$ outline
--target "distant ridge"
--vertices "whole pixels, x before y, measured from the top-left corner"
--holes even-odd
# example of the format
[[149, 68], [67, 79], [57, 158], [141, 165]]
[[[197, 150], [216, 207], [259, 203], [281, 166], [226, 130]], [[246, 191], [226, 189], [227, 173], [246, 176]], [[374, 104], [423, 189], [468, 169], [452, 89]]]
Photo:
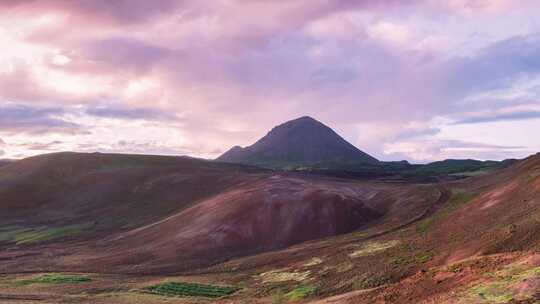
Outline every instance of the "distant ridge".
[[304, 116], [284, 123], [275, 127], [265, 136], [252, 145], [244, 148], [236, 146], [217, 158], [218, 161], [238, 163], [275, 165], [296, 164], [305, 164], [325, 162], [350, 162], [370, 164], [377, 164], [378, 160], [357, 148], [345, 140], [329, 127], [318, 121], [308, 116]]
[[9, 159], [0, 159], [0, 167], [3, 166], [7, 165], [11, 163], [15, 162], [15, 160]]

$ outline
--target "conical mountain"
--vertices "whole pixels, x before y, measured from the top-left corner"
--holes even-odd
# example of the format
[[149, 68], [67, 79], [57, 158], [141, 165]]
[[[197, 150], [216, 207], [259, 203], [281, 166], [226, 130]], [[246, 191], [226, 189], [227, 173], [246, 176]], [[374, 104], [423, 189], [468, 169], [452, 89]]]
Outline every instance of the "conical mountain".
[[318, 121], [308, 116], [306, 116], [289, 121], [275, 127], [265, 136], [252, 145], [244, 148], [236, 146], [217, 158], [218, 161], [252, 164], [267, 164], [271, 165], [290, 164], [303, 164], [327, 162], [353, 162], [371, 164], [377, 164], [378, 160], [357, 148], [345, 140], [329, 127]]

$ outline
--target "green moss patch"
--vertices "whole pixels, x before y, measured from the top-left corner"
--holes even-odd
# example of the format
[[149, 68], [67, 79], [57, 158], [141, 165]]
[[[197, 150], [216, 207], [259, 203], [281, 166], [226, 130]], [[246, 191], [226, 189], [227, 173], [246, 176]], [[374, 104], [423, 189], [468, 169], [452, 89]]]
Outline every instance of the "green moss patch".
[[481, 300], [490, 303], [507, 303], [514, 299], [512, 294], [506, 288], [505, 284], [500, 282], [488, 284], [481, 284], [471, 289], [470, 293], [477, 296], [478, 300]]
[[410, 256], [395, 256], [388, 259], [388, 263], [394, 267], [395, 268], [401, 267], [407, 265], [414, 265], [423, 264], [429, 262], [433, 257], [433, 253], [431, 252], [424, 252], [416, 255]]
[[415, 256], [415, 262], [419, 263], [420, 264], [426, 263], [430, 261], [432, 259], [433, 255], [432, 253], [428, 252], [420, 254], [419, 254]]
[[92, 281], [88, 276], [71, 274], [45, 274], [40, 276], [32, 278], [32, 279], [16, 281], [18, 285], [45, 284], [69, 284], [87, 282]]
[[14, 243], [18, 245], [25, 244], [39, 243], [65, 237], [77, 235], [92, 227], [94, 223], [85, 223], [83, 224], [72, 225], [56, 227], [35, 227], [31, 228], [25, 227], [8, 227], [0, 228], [0, 241]]
[[452, 195], [448, 203], [446, 208], [443, 211], [443, 213], [449, 213], [458, 209], [470, 201], [474, 198], [474, 194], [473, 194], [462, 189], [452, 189]]
[[218, 298], [230, 295], [238, 291], [238, 288], [232, 287], [228, 287], [209, 285], [196, 283], [176, 282], [166, 282], [151, 286], [145, 288], [145, 290], [152, 292], [150, 293], [166, 296], [191, 297], [199, 297]]
[[317, 290], [318, 289], [314, 286], [310, 285], [301, 285], [286, 294], [285, 293], [284, 297], [291, 301], [296, 301], [301, 300], [316, 294]]
[[429, 228], [437, 218], [436, 216], [432, 216], [428, 218], [423, 220], [419, 223], [418, 224], [416, 228], [417, 232], [423, 234], [427, 233], [427, 232]]
[[350, 233], [350, 237], [351, 236], [354, 238], [365, 238], [369, 236], [370, 234], [366, 232], [360, 231], [358, 232], [354, 232]]
[[353, 286], [356, 289], [368, 289], [386, 285], [392, 282], [392, 279], [390, 275], [384, 274], [372, 273], [368, 273], [356, 279]]
[[15, 226], [11, 226], [9, 227], [4, 227], [0, 228], [0, 242], [13, 242], [17, 236], [32, 231], [32, 229], [28, 228], [23, 228]]
[[468, 290], [459, 295], [460, 303], [507, 303], [513, 300], [519, 301], [532, 299], [535, 296], [536, 288], [534, 284], [526, 288], [526, 282], [530, 280], [534, 281], [540, 279], [540, 267], [534, 267], [530, 268], [523, 265], [514, 264], [508, 266], [503, 270], [493, 273], [487, 274], [487, 281], [472, 287]]

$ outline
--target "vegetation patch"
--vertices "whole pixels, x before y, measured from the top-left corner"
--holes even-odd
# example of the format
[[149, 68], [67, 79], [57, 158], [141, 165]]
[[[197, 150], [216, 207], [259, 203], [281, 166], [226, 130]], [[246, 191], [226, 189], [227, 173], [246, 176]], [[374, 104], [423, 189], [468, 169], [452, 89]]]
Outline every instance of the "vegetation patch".
[[324, 261], [321, 258], [315, 257], [313, 258], [302, 266], [306, 267], [315, 266], [320, 264]]
[[301, 300], [307, 298], [316, 294], [317, 290], [316, 286], [310, 285], [300, 285], [291, 291], [287, 293], [283, 296], [289, 300], [292, 301], [296, 301]]
[[44, 284], [69, 284], [87, 282], [92, 281], [88, 276], [72, 274], [67, 274], [53, 273], [51, 274], [46, 274], [26, 280], [17, 281], [18, 285]]
[[32, 229], [27, 228], [23, 228], [15, 226], [12, 226], [8, 227], [4, 227], [0, 228], [0, 242], [13, 242], [15, 238], [17, 235], [21, 235], [27, 232], [32, 231]]
[[369, 236], [370, 234], [366, 232], [360, 231], [358, 232], [354, 232], [350, 234], [352, 237], [357, 238], [364, 238]]
[[510, 265], [502, 270], [494, 273], [487, 276], [488, 281], [474, 286], [459, 296], [461, 303], [507, 303], [513, 300], [519, 301], [532, 299], [535, 295], [537, 287], [535, 283], [528, 287], [525, 287], [530, 280], [532, 282], [540, 280], [540, 267], [527, 268], [523, 265]]
[[464, 265], [461, 263], [455, 263], [457, 264], [453, 264], [448, 267], [447, 267], [446, 271], [454, 273], [461, 273], [464, 269]]
[[391, 277], [386, 275], [382, 275], [373, 274], [362, 277], [358, 282], [355, 282], [354, 287], [357, 289], [366, 289], [373, 288], [388, 284], [391, 282]]
[[448, 203], [446, 208], [443, 211], [443, 213], [447, 214], [458, 209], [474, 198], [474, 194], [473, 194], [462, 189], [452, 189], [452, 195]]
[[395, 256], [388, 259], [389, 264], [395, 267], [396, 268], [400, 267], [404, 265], [415, 264], [423, 264], [429, 262], [433, 257], [433, 253], [429, 252], [425, 252], [412, 256]]
[[449, 174], [449, 175], [453, 176], [462, 177], [471, 177], [484, 175], [488, 174], [493, 171], [489, 169], [482, 169], [484, 170], [471, 171], [461, 172]]
[[397, 245], [400, 243], [398, 240], [390, 240], [392, 241], [382, 242], [371, 242], [364, 245], [359, 249], [349, 254], [350, 258], [354, 258], [371, 255], [378, 252], [384, 251]]
[[166, 282], [151, 286], [145, 288], [145, 290], [152, 292], [150, 293], [166, 296], [191, 297], [199, 297], [218, 298], [230, 295], [238, 291], [238, 288], [232, 287], [227, 287], [210, 285], [194, 283], [178, 282]]
[[272, 295], [271, 302], [273, 304], [281, 304], [285, 302], [285, 296], [283, 292], [282, 291], [278, 291]]
[[463, 175], [464, 172], [471, 173], [479, 171], [488, 171], [496, 169], [504, 168], [512, 164], [514, 162], [512, 160], [502, 161], [503, 162], [489, 161], [467, 160], [446, 160], [444, 161], [440, 161], [417, 167], [414, 171], [416, 174], [431, 175], [441, 176], [442, 175], [450, 175], [454, 174], [459, 175]]
[[17, 227], [5, 227], [0, 229], [0, 241], [15, 243], [18, 245], [27, 244], [38, 243], [64, 237], [73, 236], [79, 234], [93, 226], [93, 223], [86, 223], [84, 224], [72, 225], [57, 227], [39, 227], [35, 228]]
[[407, 257], [401, 256], [395, 256], [388, 259], [388, 263], [391, 265], [396, 266], [400, 266], [409, 264], [411, 261], [411, 259]]
[[259, 274], [260, 278], [262, 278], [263, 282], [267, 283], [274, 282], [279, 282], [296, 281], [300, 282], [306, 280], [310, 276], [310, 271], [306, 271], [300, 272], [298, 271], [294, 272], [290, 272], [285, 269], [278, 270], [274, 270]]
[[417, 232], [424, 234], [428, 232], [430, 226], [435, 222], [444, 218], [470, 201], [474, 198], [474, 194], [467, 192], [462, 189], [452, 189], [452, 195], [444, 209], [420, 222], [416, 227]]
[[419, 223], [418, 224], [416, 228], [417, 232], [423, 234], [427, 233], [427, 232], [429, 228], [432, 224], [438, 217], [439, 216], [432, 216], [423, 220]]
[[415, 262], [423, 264], [424, 263], [426, 263], [432, 259], [433, 255], [432, 253], [428, 252], [420, 254], [419, 253], [416, 257], [415, 255]]
[[538, 166], [533, 167], [529, 172], [529, 177], [530, 179], [534, 179], [540, 176], [540, 166], [536, 165]]
[[343, 262], [345, 263], [341, 263], [334, 267], [333, 267], [328, 268], [336, 271], [334, 272], [341, 273], [342, 273], [350, 271], [354, 269], [354, 264], [349, 262]]
[[513, 298], [512, 294], [507, 291], [504, 283], [496, 282], [498, 283], [485, 284], [481, 284], [471, 289], [470, 292], [477, 295], [479, 299], [485, 301], [489, 303], [506, 303], [514, 299]]

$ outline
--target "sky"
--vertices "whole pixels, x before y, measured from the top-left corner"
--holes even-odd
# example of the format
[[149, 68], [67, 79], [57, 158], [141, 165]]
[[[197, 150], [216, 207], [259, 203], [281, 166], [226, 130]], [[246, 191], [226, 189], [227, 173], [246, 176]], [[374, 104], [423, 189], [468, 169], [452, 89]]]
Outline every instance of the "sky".
[[62, 151], [161, 154], [214, 158], [235, 145], [247, 146], [266, 134], [272, 127], [288, 120], [307, 115], [328, 125], [357, 147], [381, 160], [407, 160], [420, 163], [451, 158], [499, 159], [524, 157], [540, 151], [540, 20], [540, 2], [535, 0], [288, 0], [203, 0], [199, 1], [169, 0], [1, 0], [0, 8], [0, 158], [22, 158], [38, 154]]

